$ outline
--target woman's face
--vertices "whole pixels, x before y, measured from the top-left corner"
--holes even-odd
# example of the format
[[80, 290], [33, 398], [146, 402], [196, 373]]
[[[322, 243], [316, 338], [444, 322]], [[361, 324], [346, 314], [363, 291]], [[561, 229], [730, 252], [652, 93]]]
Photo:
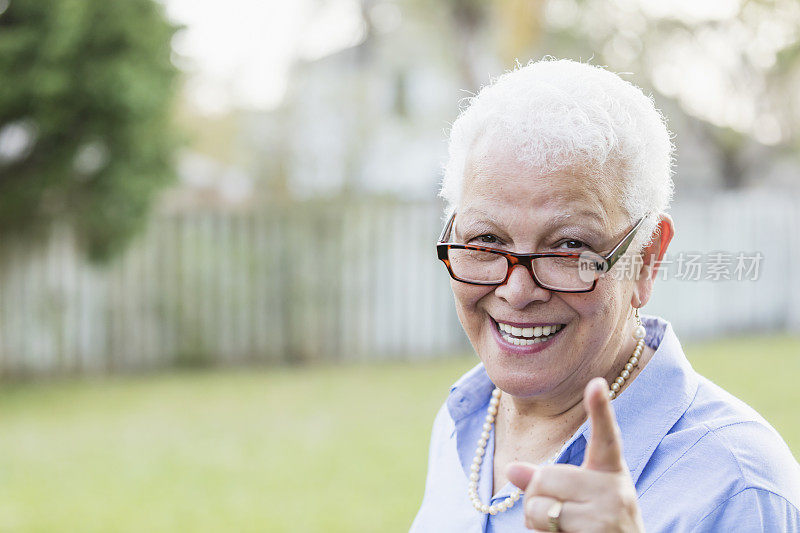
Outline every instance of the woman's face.
[[[516, 267], [505, 285], [497, 287], [475, 286], [451, 280], [459, 318], [473, 346], [495, 385], [515, 396], [554, 400], [579, 395], [590, 378], [620, 371], [615, 366], [620, 357], [627, 359], [633, 347], [626, 325], [630, 317], [633, 282], [606, 276], [599, 280], [594, 292], [573, 294], [552, 292], [538, 287], [525, 267]], [[451, 241], [495, 247], [518, 253], [541, 251], [585, 251], [587, 245], [596, 252], [608, 253], [632, 227], [618, 201], [618, 191], [606, 184], [602, 186], [578, 172], [568, 171], [542, 176], [518, 163], [510, 150], [499, 149], [489, 141], [479, 141], [474, 146], [466, 169], [461, 202], [457, 209]], [[508, 325], [521, 330], [510, 332], [516, 336], [531, 334], [524, 329], [549, 325], [552, 332], [537, 343], [508, 341]], [[533, 332], [544, 336], [547, 327]]]

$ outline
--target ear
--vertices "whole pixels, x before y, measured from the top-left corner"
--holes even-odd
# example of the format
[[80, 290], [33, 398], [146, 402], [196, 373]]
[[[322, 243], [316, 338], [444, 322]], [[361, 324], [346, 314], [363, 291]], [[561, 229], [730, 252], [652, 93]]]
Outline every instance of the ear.
[[637, 278], [634, 282], [634, 288], [631, 300], [631, 305], [636, 308], [644, 306], [649, 300], [652, 294], [653, 285], [657, 274], [660, 262], [663, 258], [674, 234], [674, 226], [670, 215], [664, 213], [659, 216], [659, 221], [653, 235], [653, 239], [644, 249], [642, 253], [642, 264]]

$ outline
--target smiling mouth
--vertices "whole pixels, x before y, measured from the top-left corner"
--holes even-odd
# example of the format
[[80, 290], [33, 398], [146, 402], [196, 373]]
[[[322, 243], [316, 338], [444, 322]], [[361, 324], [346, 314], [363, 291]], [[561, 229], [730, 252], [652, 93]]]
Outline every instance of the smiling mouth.
[[500, 334], [504, 340], [511, 344], [519, 346], [528, 346], [551, 340], [566, 324], [552, 324], [543, 326], [521, 327], [499, 322], [493, 320]]

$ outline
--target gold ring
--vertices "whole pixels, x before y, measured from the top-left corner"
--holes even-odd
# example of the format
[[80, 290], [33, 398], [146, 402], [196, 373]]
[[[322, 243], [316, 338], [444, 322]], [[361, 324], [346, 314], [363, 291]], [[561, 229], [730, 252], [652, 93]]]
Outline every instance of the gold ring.
[[562, 511], [563, 506], [563, 502], [556, 500], [549, 508], [547, 512], [548, 522], [548, 531], [553, 532], [558, 532], [562, 531], [560, 525], [560, 515]]

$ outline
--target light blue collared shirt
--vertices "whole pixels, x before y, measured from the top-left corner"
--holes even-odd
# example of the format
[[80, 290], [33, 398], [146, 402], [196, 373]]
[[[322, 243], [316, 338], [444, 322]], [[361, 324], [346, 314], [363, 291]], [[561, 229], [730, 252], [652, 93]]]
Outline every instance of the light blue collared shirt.
[[[800, 466], [778, 433], [751, 408], [695, 372], [687, 360], [670, 323], [656, 317], [642, 317], [647, 333], [645, 342], [655, 350], [655, 355], [619, 397], [612, 402], [623, 439], [623, 453], [636, 489], [646, 531], [713, 532], [800, 531]], [[430, 446], [428, 471], [423, 502], [410, 530], [415, 533], [526, 532], [521, 500], [513, 508], [493, 516], [480, 513], [472, 507], [467, 490], [469, 470], [493, 386], [481, 363], [458, 379], [435, 419]], [[556, 462], [581, 465], [591, 429], [587, 420], [558, 453]], [[499, 503], [515, 489], [509, 482], [492, 498], [493, 460], [483, 461], [478, 490], [482, 502]], [[494, 457], [493, 433], [486, 446], [486, 458]]]

